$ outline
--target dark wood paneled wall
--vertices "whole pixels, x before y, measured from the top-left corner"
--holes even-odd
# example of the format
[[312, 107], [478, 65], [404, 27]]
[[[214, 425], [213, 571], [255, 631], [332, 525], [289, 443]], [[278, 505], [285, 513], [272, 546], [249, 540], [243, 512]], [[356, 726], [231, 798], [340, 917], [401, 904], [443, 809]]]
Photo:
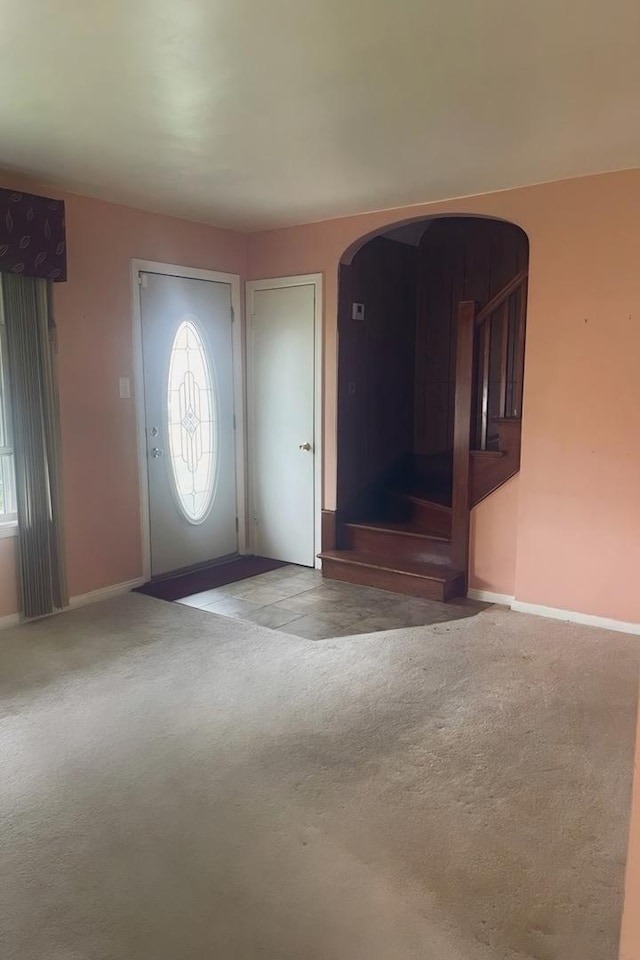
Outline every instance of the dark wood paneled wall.
[[[402, 457], [412, 452], [414, 431], [414, 378], [416, 330], [416, 277], [417, 247], [380, 237], [367, 243], [348, 266], [342, 266], [340, 275], [338, 401], [338, 504], [343, 517], [367, 508], [368, 502], [375, 499], [376, 486]], [[365, 315], [363, 320], [352, 320], [352, 302], [364, 303]]]
[[456, 344], [456, 317], [459, 301], [476, 301], [480, 308], [505, 286], [512, 277], [528, 264], [528, 241], [523, 231], [515, 225], [495, 220], [462, 217], [438, 219], [431, 222], [418, 247], [417, 272], [417, 306], [415, 376], [414, 452], [420, 454], [438, 453], [453, 448]]
[[[364, 512], [375, 504], [377, 490], [402, 460], [412, 454], [435, 454], [453, 450], [456, 346], [456, 317], [459, 301], [474, 300], [482, 308], [528, 261], [528, 240], [516, 225], [480, 218], [444, 218], [430, 221], [418, 247], [380, 236], [368, 242], [340, 273], [338, 332], [338, 505], [340, 521]], [[354, 301], [365, 304], [364, 320], [352, 320], [351, 308]]]

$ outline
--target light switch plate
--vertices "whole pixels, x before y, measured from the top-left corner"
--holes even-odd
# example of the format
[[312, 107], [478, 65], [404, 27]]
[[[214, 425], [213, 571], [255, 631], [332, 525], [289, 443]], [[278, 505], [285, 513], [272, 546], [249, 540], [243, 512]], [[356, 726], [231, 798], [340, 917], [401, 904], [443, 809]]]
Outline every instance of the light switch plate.
[[119, 377], [119, 397], [122, 399], [128, 399], [131, 397], [130, 384], [130, 379], [127, 377]]
[[356, 302], [352, 302], [352, 319], [360, 321], [364, 319], [365, 311], [365, 307], [364, 303]]

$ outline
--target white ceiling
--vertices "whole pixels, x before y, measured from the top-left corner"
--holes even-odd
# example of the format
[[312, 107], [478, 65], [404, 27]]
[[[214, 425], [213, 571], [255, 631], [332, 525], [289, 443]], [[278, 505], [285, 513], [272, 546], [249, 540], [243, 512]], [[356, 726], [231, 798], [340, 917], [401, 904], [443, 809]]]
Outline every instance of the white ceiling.
[[636, 0], [123, 0], [2, 0], [0, 23], [0, 165], [82, 193], [242, 229], [255, 229], [640, 165], [640, 2]]

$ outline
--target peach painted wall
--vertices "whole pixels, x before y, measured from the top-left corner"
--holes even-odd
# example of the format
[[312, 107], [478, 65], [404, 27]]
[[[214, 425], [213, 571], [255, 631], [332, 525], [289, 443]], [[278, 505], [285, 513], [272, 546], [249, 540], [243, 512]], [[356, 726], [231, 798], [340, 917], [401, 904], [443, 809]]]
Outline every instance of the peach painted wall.
[[[322, 271], [325, 282], [324, 339], [324, 506], [335, 507], [336, 324], [337, 266], [343, 251], [361, 236], [394, 222], [433, 214], [466, 213], [503, 217], [522, 226], [530, 238], [531, 251], [522, 469], [513, 492], [502, 491], [475, 511], [471, 583], [526, 601], [640, 623], [640, 598], [634, 576], [640, 564], [640, 453], [631, 439], [640, 435], [640, 381], [635, 370], [640, 348], [640, 276], [635, 259], [640, 243], [640, 171], [629, 171], [371, 214], [245, 236], [76, 196], [66, 196], [70, 247], [69, 282], [57, 286], [55, 300], [60, 336], [60, 375], [69, 584], [73, 595], [137, 577], [141, 572], [134, 403], [117, 398], [118, 376], [132, 376], [129, 262], [132, 257], [162, 260], [263, 277]], [[0, 542], [0, 615], [16, 609], [11, 540]]]
[[635, 769], [635, 780], [632, 805], [625, 891], [625, 904], [622, 922], [620, 960], [640, 960], [640, 714], [636, 742]]
[[470, 549], [469, 586], [474, 589], [500, 593], [513, 596], [515, 589], [516, 539], [516, 525], [519, 485], [519, 475], [516, 475], [472, 510], [470, 528]]
[[[139, 577], [142, 572], [137, 461], [135, 400], [118, 398], [118, 377], [133, 377], [130, 259], [140, 258], [245, 275], [246, 237], [236, 233], [43, 188], [40, 190], [65, 199], [69, 253], [68, 282], [55, 285], [54, 303], [58, 330], [66, 552], [70, 595], [74, 596]], [[0, 616], [16, 611], [14, 539], [0, 540]], [[38, 192], [38, 188], [31, 183], [24, 188]]]
[[[503, 513], [500, 522], [516, 528], [517, 557], [515, 571], [497, 570], [495, 583], [487, 580], [487, 589], [516, 595], [519, 600], [640, 623], [640, 597], [635, 576], [640, 566], [640, 450], [635, 440], [640, 434], [640, 379], [636, 371], [640, 347], [640, 273], [636, 261], [640, 242], [640, 170], [571, 180], [462, 199], [368, 214], [250, 235], [247, 268], [252, 279], [322, 271], [325, 280], [324, 359], [324, 506], [335, 507], [336, 471], [336, 335], [337, 265], [344, 250], [360, 237], [395, 222], [422, 216], [457, 213], [497, 216], [522, 226], [530, 240], [530, 272], [522, 463], [517, 496], [509, 500], [510, 517]], [[473, 566], [484, 562], [479, 553]], [[485, 550], [476, 537], [476, 550]]]

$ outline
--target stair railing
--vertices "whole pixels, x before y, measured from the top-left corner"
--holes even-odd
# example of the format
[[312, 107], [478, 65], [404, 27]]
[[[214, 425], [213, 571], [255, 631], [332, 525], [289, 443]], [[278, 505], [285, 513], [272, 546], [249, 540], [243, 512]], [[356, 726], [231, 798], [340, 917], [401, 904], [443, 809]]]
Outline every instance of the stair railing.
[[470, 449], [487, 450], [494, 439], [489, 432], [491, 423], [501, 418], [521, 418], [524, 359], [524, 341], [528, 269], [523, 269], [480, 310], [475, 301], [462, 301], [458, 304], [453, 459], [452, 523], [452, 556], [455, 566], [467, 573], [469, 560], [470, 470]]
[[476, 396], [473, 432], [473, 449], [487, 450], [492, 439], [489, 433], [491, 421], [502, 418], [519, 418], [521, 414], [526, 300], [528, 269], [523, 269], [476, 314], [475, 320], [477, 341], [476, 368], [474, 380]]

